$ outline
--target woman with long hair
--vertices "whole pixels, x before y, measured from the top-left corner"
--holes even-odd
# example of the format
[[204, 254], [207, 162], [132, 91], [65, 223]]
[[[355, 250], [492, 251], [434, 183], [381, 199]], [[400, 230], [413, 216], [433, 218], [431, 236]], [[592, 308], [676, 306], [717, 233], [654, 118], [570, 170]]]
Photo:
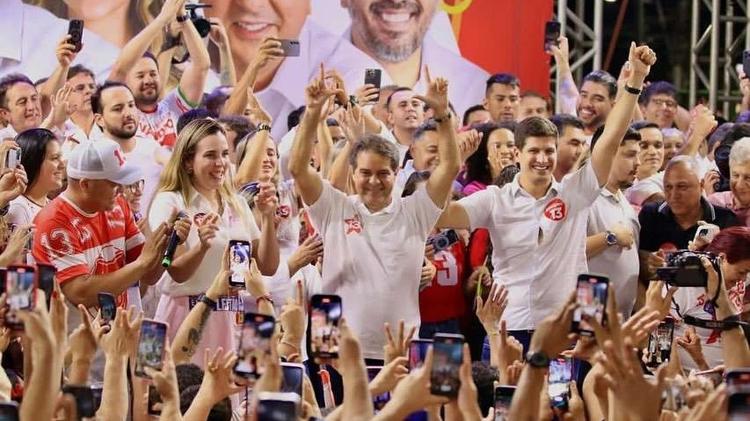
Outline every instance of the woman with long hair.
[[[234, 190], [230, 174], [229, 149], [224, 130], [220, 124], [212, 119], [199, 119], [190, 123], [181, 131], [174, 151], [162, 174], [158, 191], [149, 212], [149, 224], [153, 229], [179, 211], [193, 222], [193, 226], [184, 245], [178, 248], [170, 265], [158, 285], [162, 293], [155, 315], [157, 320], [169, 322], [169, 336], [174, 337], [177, 329], [189, 312], [191, 307], [209, 287], [222, 262], [224, 250], [230, 240], [250, 241], [252, 245], [252, 253], [262, 274], [273, 274], [278, 266], [278, 247], [274, 222], [277, 200], [274, 188], [270, 183], [262, 183], [256, 203], [260, 213], [260, 231], [248, 206]], [[220, 346], [226, 349], [236, 349], [237, 313], [242, 311], [242, 298], [235, 294], [221, 301], [233, 303], [228, 311], [213, 311], [204, 328], [202, 339], [193, 358], [194, 364], [203, 365], [202, 349], [208, 347], [215, 349]], [[259, 300], [270, 297], [254, 297]]]
[[514, 141], [514, 135], [515, 123], [509, 123], [497, 124], [493, 123], [487, 123], [474, 126], [482, 135], [479, 147], [466, 161], [465, 185], [462, 192], [464, 196], [483, 190], [497, 178], [503, 168], [516, 162], [518, 153]]

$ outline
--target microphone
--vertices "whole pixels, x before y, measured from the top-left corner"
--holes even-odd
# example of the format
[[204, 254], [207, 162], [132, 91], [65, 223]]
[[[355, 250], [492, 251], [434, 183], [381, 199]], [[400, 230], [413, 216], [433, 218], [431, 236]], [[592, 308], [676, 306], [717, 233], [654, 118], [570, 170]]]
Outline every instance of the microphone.
[[[162, 267], [169, 267], [172, 263], [176, 249], [180, 240], [176, 232], [173, 228], [168, 240], [168, 244], [163, 256], [162, 263]], [[181, 211], [177, 213], [174, 221], [187, 216], [186, 214]]]

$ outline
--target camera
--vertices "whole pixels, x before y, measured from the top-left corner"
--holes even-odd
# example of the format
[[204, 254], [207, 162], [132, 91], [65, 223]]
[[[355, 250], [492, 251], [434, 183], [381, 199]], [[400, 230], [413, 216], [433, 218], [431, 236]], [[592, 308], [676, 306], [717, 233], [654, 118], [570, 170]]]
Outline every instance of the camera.
[[671, 285], [682, 287], [706, 287], [708, 276], [700, 257], [705, 256], [710, 261], [717, 273], [721, 270], [720, 265], [720, 260], [717, 255], [707, 252], [702, 252], [686, 250], [679, 250], [667, 255], [667, 267], [657, 268], [657, 278]]
[[458, 234], [453, 230], [447, 230], [442, 232], [428, 238], [427, 243], [432, 244], [435, 252], [443, 251], [449, 248], [459, 240]]
[[189, 18], [192, 22], [200, 36], [204, 39], [210, 33], [211, 29], [211, 22], [203, 16], [203, 14], [197, 11], [204, 8], [212, 7], [211, 5], [205, 4], [187, 4], [184, 6], [189, 15]]

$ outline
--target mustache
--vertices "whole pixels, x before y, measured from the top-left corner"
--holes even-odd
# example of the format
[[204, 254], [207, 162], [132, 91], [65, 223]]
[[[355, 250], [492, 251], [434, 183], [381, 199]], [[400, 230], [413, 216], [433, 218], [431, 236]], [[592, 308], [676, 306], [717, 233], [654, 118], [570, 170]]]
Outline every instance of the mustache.
[[414, 0], [401, 1], [387, 0], [381, 0], [375, 2], [370, 5], [370, 11], [374, 13], [379, 13], [386, 9], [393, 10], [404, 10], [409, 12], [412, 14], [418, 14], [422, 12], [422, 7], [420, 3]]

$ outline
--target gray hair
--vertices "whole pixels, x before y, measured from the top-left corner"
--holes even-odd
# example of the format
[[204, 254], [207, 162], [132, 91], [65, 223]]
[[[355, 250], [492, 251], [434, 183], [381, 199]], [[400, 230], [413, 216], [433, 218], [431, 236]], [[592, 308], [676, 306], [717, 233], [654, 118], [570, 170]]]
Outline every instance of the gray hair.
[[750, 162], [750, 137], [743, 137], [735, 142], [732, 146], [730, 151], [729, 162], [730, 168], [734, 165], [741, 165]]
[[680, 137], [683, 141], [686, 139], [684, 133], [678, 129], [670, 127], [669, 128], [665, 128], [661, 129], [663, 137], [666, 138]]
[[700, 181], [701, 177], [701, 171], [700, 166], [697, 160], [693, 157], [686, 155], [679, 155], [672, 158], [667, 164], [664, 171], [665, 175], [674, 167], [681, 164], [693, 173]]
[[389, 159], [391, 168], [394, 172], [399, 169], [400, 153], [396, 145], [392, 142], [376, 134], [367, 134], [362, 137], [354, 144], [350, 153], [349, 160], [350, 165], [355, 169], [357, 168], [356, 161], [359, 154], [363, 152], [370, 151]]

